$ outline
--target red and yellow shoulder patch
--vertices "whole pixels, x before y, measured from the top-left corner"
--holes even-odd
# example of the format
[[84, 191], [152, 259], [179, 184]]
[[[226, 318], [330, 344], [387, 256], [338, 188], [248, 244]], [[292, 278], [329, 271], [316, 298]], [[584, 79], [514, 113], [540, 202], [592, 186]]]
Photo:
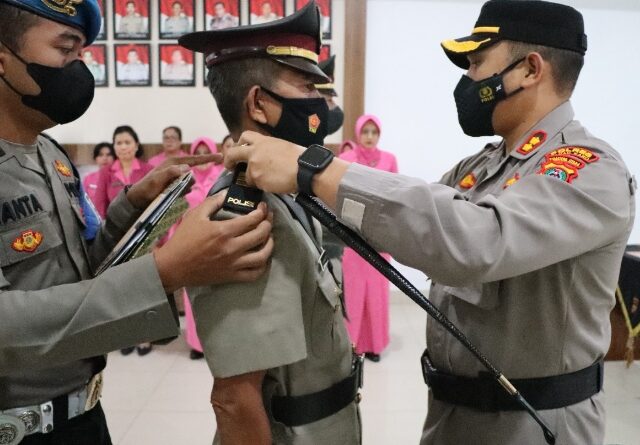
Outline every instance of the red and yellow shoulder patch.
[[568, 146], [556, 149], [546, 154], [538, 174], [551, 176], [569, 183], [578, 177], [578, 172], [588, 164], [598, 161], [600, 157], [587, 148], [572, 146]]
[[473, 173], [469, 173], [459, 182], [459, 186], [464, 189], [468, 189], [472, 188], [475, 184], [476, 182], [476, 178], [474, 174]]
[[69, 177], [73, 176], [72, 175], [72, 171], [71, 170], [66, 164], [59, 160], [54, 161], [54, 165], [57, 171], [64, 176]]
[[515, 173], [515, 175], [507, 180], [503, 186], [503, 189], [505, 189], [512, 185], [520, 179], [520, 177], [519, 173]]
[[21, 236], [17, 237], [13, 242], [11, 246], [15, 251], [22, 252], [28, 252], [26, 253], [34, 252], [42, 242], [43, 238], [42, 233], [37, 231], [31, 230], [26, 231], [22, 232]]
[[546, 141], [547, 137], [547, 133], [542, 130], [535, 130], [530, 136], [526, 142], [516, 151], [521, 154], [526, 155], [534, 151]]

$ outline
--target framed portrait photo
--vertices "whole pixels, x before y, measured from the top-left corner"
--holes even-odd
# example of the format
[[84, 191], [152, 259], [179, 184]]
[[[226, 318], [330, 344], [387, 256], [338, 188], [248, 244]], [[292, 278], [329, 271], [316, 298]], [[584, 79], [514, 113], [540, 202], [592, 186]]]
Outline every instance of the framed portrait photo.
[[150, 0], [113, 0], [114, 30], [114, 39], [141, 40], [146, 40], [150, 39]]
[[285, 0], [249, 0], [249, 5], [250, 11], [249, 18], [252, 25], [268, 23], [280, 19], [284, 16], [285, 4]]
[[95, 44], [90, 46], [89, 46], [82, 49], [82, 59], [94, 78], [96, 87], [104, 87], [108, 86], [108, 76], [107, 53], [106, 44]]
[[101, 26], [98, 34], [96, 38], [97, 41], [103, 41], [107, 39], [107, 24], [106, 17], [105, 0], [97, 0], [100, 11], [101, 19]]
[[176, 44], [159, 44], [159, 72], [160, 86], [195, 86], [194, 53]]
[[322, 45], [319, 56], [318, 62], [322, 62], [328, 59], [331, 55], [331, 45], [325, 44], [326, 45]]
[[158, 9], [159, 13], [159, 35], [161, 39], [176, 39], [187, 33], [194, 32], [194, 20], [195, 0], [157, 0], [159, 3]]
[[150, 44], [114, 44], [116, 75], [116, 86], [151, 86], [150, 50]]
[[[316, 0], [316, 4], [320, 7], [322, 38], [325, 39], [331, 39], [332, 30], [331, 11], [331, 0]], [[303, 8], [305, 6], [311, 1], [309, 0], [295, 0], [295, 7], [296, 11]]]
[[240, 0], [204, 0], [204, 30], [216, 30], [229, 28], [238, 26], [240, 23]]

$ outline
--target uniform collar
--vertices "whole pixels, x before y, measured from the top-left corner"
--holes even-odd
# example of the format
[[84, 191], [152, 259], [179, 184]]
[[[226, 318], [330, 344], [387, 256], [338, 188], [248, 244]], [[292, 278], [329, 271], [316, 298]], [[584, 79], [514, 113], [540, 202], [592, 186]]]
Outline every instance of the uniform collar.
[[535, 153], [539, 151], [548, 141], [552, 139], [574, 119], [574, 112], [570, 102], [566, 101], [548, 114], [535, 125], [519, 140], [509, 155], [519, 160], [527, 159]]
[[[27, 145], [15, 143], [13, 142], [0, 139], [0, 160], [4, 161], [12, 157], [14, 157], [22, 167], [31, 170], [44, 176], [45, 172], [39, 160], [36, 156], [28, 156], [31, 155], [37, 155], [38, 151], [38, 145], [42, 143], [39, 137], [36, 143]], [[42, 150], [43, 153], [47, 153], [47, 150]]]

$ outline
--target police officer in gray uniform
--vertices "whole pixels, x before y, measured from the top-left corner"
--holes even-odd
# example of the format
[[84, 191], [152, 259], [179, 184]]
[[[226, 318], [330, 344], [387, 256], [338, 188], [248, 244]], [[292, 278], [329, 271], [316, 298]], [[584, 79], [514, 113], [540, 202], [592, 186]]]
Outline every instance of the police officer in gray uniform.
[[[500, 134], [503, 139], [464, 159], [435, 184], [344, 163], [325, 154], [252, 133], [243, 134], [237, 146], [227, 152], [226, 167], [248, 161], [248, 181], [269, 192], [311, 191], [334, 208], [341, 220], [360, 232], [379, 249], [390, 252], [399, 262], [420, 269], [432, 278], [431, 301], [466, 333], [528, 399], [554, 431], [560, 444], [601, 444], [605, 435], [601, 363], [610, 343], [610, 314], [622, 255], [634, 221], [635, 182], [617, 151], [590, 133], [575, 119], [570, 99], [588, 48], [581, 14], [571, 7], [543, 1], [494, 0], [484, 4], [471, 36], [441, 43], [449, 59], [467, 71], [454, 92], [462, 131], [473, 136]], [[502, 388], [481, 374], [483, 367], [437, 323], [429, 322], [427, 336], [428, 353], [424, 355], [425, 376], [430, 387], [428, 412], [422, 439], [423, 444], [545, 444], [537, 424], [500, 392]]]
[[[276, 246], [268, 273], [255, 283], [189, 288], [196, 324], [206, 359], [214, 377], [212, 400], [218, 428], [214, 444], [313, 444], [356, 445], [361, 442], [357, 397], [360, 380], [361, 359], [355, 360], [344, 322], [340, 288], [329, 270], [321, 242], [321, 228], [290, 196], [267, 194], [263, 197], [274, 214], [273, 235]], [[236, 140], [242, 131], [251, 129], [306, 145], [321, 143], [327, 132], [328, 106], [313, 85], [328, 80], [317, 64], [320, 42], [320, 16], [315, 2], [311, 2], [292, 16], [268, 24], [194, 33], [180, 38], [180, 44], [191, 50], [204, 53], [209, 72], [208, 83], [222, 117]], [[242, 182], [241, 174], [229, 190], [222, 190], [232, 184], [228, 174], [214, 186], [213, 193], [221, 189], [230, 211], [242, 209], [249, 199], [235, 194]], [[233, 217], [232, 213], [219, 212], [218, 218]]]
[[[270, 225], [265, 208], [245, 217], [223, 223], [210, 221], [208, 216], [222, 204], [211, 199], [188, 216], [172, 241], [154, 253], [113, 268], [93, 279], [93, 271], [148, 203], [187, 167], [168, 162], [118, 196], [110, 207], [105, 223], [101, 225], [85, 196], [74, 167], [58, 145], [40, 132], [57, 124], [75, 120], [88, 109], [94, 94], [92, 75], [80, 59], [82, 48], [94, 40], [100, 24], [99, 8], [95, 0], [79, 2], [52, 2], [36, 0], [1, 0], [0, 9], [0, 237], [0, 445], [23, 443], [109, 444], [110, 438], [99, 402], [104, 353], [137, 343], [175, 336], [180, 332], [166, 293], [185, 285], [256, 279], [265, 269], [270, 249]], [[193, 165], [214, 160], [215, 156], [182, 159], [178, 162]]]

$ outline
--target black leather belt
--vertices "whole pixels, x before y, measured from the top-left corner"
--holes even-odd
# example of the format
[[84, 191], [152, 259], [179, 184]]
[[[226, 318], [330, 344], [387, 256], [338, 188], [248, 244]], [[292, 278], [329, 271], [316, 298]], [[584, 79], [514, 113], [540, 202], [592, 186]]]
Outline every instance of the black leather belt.
[[[430, 388], [435, 399], [452, 404], [469, 407], [485, 412], [510, 411], [522, 410], [521, 406], [513, 401], [509, 396], [488, 373], [480, 372], [477, 378], [452, 375], [435, 369], [430, 360], [426, 349], [421, 359], [423, 374], [426, 383]], [[593, 365], [578, 371], [561, 375], [540, 378], [510, 379], [511, 382], [531, 405], [537, 410], [557, 409], [575, 404], [585, 400], [600, 392], [603, 385], [604, 370], [602, 361], [598, 361]]]
[[359, 401], [359, 390], [362, 386], [363, 361], [361, 356], [356, 356], [354, 360], [352, 372], [348, 377], [330, 387], [315, 393], [299, 396], [273, 396], [271, 402], [271, 412], [274, 419], [287, 426], [300, 426], [320, 420], [338, 412], [354, 401]]

